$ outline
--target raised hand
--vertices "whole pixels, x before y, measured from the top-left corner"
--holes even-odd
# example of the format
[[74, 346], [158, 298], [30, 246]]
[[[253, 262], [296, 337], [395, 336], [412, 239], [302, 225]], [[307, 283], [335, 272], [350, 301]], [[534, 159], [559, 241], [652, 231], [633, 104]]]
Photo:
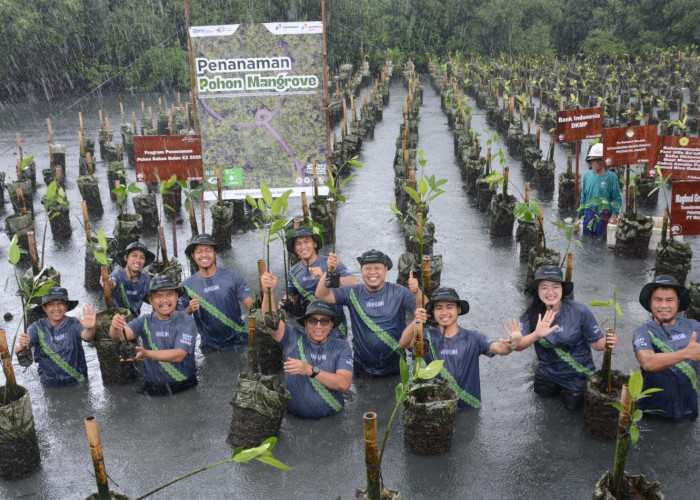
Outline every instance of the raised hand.
[[512, 318], [508, 320], [508, 324], [504, 324], [503, 328], [506, 334], [507, 338], [500, 338], [498, 339], [500, 342], [509, 346], [511, 350], [516, 349], [520, 343], [522, 339], [522, 335], [521, 331], [520, 324], [517, 320]]
[[96, 322], [96, 317], [97, 313], [93, 305], [85, 305], [82, 310], [82, 317], [77, 317], [77, 319], [81, 325], [85, 329], [90, 329], [95, 328]]
[[547, 336], [559, 327], [559, 325], [551, 325], [557, 313], [551, 309], [546, 311], [544, 315], [538, 315], [538, 320], [537, 325], [534, 332], [537, 337], [540, 338]]
[[416, 294], [419, 290], [419, 283], [417, 279], [413, 277], [413, 271], [410, 271], [408, 280], [407, 284], [410, 291], [414, 294]]

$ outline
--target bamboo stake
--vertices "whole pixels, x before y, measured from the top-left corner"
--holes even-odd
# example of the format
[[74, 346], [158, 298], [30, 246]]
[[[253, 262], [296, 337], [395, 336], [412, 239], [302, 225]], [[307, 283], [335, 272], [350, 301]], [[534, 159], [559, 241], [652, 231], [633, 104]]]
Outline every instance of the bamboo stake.
[[249, 339], [248, 343], [249, 347], [253, 348], [255, 344], [256, 324], [256, 320], [255, 316], [250, 316], [249, 319]]
[[422, 259], [422, 276], [423, 292], [430, 290], [431, 286], [431, 257], [425, 254]]
[[17, 197], [21, 215], [26, 215], [27, 211], [26, 204], [23, 193], [22, 189], [20, 187], [16, 187], [16, 195]]
[[111, 497], [108, 485], [108, 478], [104, 461], [100, 437], [97, 422], [94, 417], [90, 416], [85, 419], [85, 425], [93, 463], [95, 472], [95, 477], [98, 490], [98, 496], [99, 500], [109, 500]]
[[[82, 112], [80, 112], [78, 113], [79, 125], [79, 130], [81, 134], [81, 136], [84, 136], [84, 128], [83, 123]], [[82, 141], [81, 142], [82, 144]]]
[[123, 104], [122, 102], [119, 103], [121, 115], [123, 125], [124, 124], [126, 124], [125, 115]]
[[309, 222], [309, 211], [308, 207], [307, 202], [306, 192], [302, 192], [301, 195], [302, 209], [304, 224], [308, 224]]
[[293, 222], [293, 225], [294, 229], [298, 229], [301, 221], [297, 218], [295, 218]]
[[46, 118], [46, 120], [49, 136], [50, 144], [53, 145], [54, 143], [54, 137], [50, 118]]
[[161, 249], [161, 253], [164, 267], [166, 268], [169, 267], [169, 261], [167, 255], [167, 250], [166, 243], [163, 226], [158, 225], [158, 229], [159, 241]]
[[218, 203], [221, 204], [223, 200], [222, 197], [222, 186], [221, 173], [220, 168], [216, 167], [216, 173], [217, 193]]
[[110, 138], [111, 141], [111, 132], [109, 118], [108, 116], [105, 116], [105, 127]]
[[83, 223], [86, 235], [87, 242], [90, 243], [91, 241], [91, 234], [90, 223], [88, 215], [88, 210], [86, 201], [82, 201], [81, 204], [83, 219]]
[[19, 159], [22, 160], [23, 158], [23, 151], [22, 142], [19, 133], [16, 133], [16, 139], [19, 151]]
[[188, 213], [192, 236], [195, 236], [199, 234], [197, 223], [196, 215], [194, 209], [194, 205], [193, 200], [190, 199], [189, 208]]
[[259, 289], [262, 293], [262, 285], [261, 278], [265, 271], [265, 263], [264, 259], [259, 259], [257, 262], [258, 271], [259, 283]]
[[381, 485], [380, 466], [378, 452], [377, 425], [377, 414], [373, 412], [368, 412], [363, 415], [363, 421], [367, 485], [367, 496], [368, 500], [380, 500], [381, 496]]
[[12, 364], [12, 356], [9, 351], [6, 336], [4, 329], [0, 329], [0, 357], [2, 361], [3, 371], [5, 375], [7, 383], [7, 386], [15, 386], [17, 385], [15, 376]]
[[525, 186], [524, 201], [526, 204], [529, 203], [530, 199], [530, 183], [526, 181]]
[[55, 169], [55, 171], [57, 187], [61, 187], [64, 186], [63, 179], [62, 167], [61, 169], [60, 167]]
[[85, 147], [83, 139], [83, 135], [82, 130], [79, 129], [78, 133], [79, 143], [80, 152], [80, 156], [85, 156]]
[[571, 251], [567, 253], [566, 262], [566, 270], [565, 277], [566, 281], [572, 281], [574, 255]]
[[317, 170], [317, 166], [316, 162], [313, 162], [313, 182], [314, 200], [317, 204], [319, 201], [318, 180]]
[[34, 232], [32, 231], [27, 232], [28, 246], [32, 268], [35, 277], [38, 276], [40, 269], [39, 265], [37, 248], [35, 238]]
[[86, 156], [86, 161], [88, 169], [89, 174], [92, 175], [94, 174], [94, 169], [93, 167], [91, 153], [89, 152], [87, 152], [85, 156]]
[[108, 313], [111, 317], [114, 313], [114, 308], [112, 300], [112, 290], [110, 285], [109, 270], [108, 266], [102, 266], [101, 269], [102, 284], [105, 301], [107, 308]]
[[202, 234], [206, 233], [205, 218], [204, 201], [202, 196], [199, 201], [200, 205], [200, 212], [201, 220]]
[[[620, 494], [626, 458], [627, 451], [629, 443], [629, 429], [631, 422], [629, 415], [620, 411], [618, 430], [618, 437], [616, 445], [615, 457], [612, 481], [612, 492], [615, 494], [615, 498], [623, 498]], [[630, 413], [632, 404], [632, 399], [627, 384], [622, 386], [621, 405]]]
[[417, 358], [425, 359], [424, 355], [423, 330], [424, 326], [423, 323], [418, 322], [414, 322], [414, 359], [419, 359]]
[[102, 109], [99, 109], [98, 112], [99, 117], [100, 129], [104, 129], [104, 122]]

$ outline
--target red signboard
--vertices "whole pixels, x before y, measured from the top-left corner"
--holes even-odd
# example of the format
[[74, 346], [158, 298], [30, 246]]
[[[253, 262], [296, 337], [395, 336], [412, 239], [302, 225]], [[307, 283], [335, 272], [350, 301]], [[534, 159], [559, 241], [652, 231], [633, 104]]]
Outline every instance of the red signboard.
[[134, 136], [134, 146], [136, 177], [137, 182], [155, 182], [169, 179], [174, 173], [178, 180], [190, 181], [195, 180], [201, 181], [203, 177], [203, 169], [201, 155], [201, 144], [200, 137], [192, 135], [168, 136]]
[[650, 126], [620, 127], [603, 129], [602, 138], [604, 149], [603, 157], [604, 163], [607, 167], [653, 162], [654, 156], [656, 150], [657, 130], [657, 125]]
[[593, 108], [588, 108], [559, 111], [557, 113], [556, 140], [559, 142], [565, 142], [578, 140], [589, 139], [600, 137], [603, 129], [603, 107], [595, 107]]
[[671, 235], [700, 235], [700, 181], [677, 181], [672, 183], [671, 220]]
[[649, 163], [649, 176], [654, 178], [657, 174], [656, 167], [660, 168], [663, 176], [667, 178], [670, 174], [672, 179], [677, 180], [691, 180], [700, 179], [700, 138], [681, 137], [673, 136], [659, 136], [657, 143], [656, 163]]

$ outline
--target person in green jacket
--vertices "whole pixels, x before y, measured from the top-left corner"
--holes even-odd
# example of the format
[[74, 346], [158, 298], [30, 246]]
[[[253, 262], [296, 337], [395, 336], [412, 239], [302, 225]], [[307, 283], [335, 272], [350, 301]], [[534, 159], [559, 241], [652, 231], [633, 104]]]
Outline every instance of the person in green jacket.
[[605, 237], [608, 221], [616, 225], [617, 223], [622, 201], [617, 175], [613, 172], [606, 170], [603, 158], [603, 143], [597, 143], [592, 146], [586, 159], [590, 163], [591, 169], [584, 174], [579, 208], [577, 225], [583, 218], [583, 227], [584, 233], [599, 237]]

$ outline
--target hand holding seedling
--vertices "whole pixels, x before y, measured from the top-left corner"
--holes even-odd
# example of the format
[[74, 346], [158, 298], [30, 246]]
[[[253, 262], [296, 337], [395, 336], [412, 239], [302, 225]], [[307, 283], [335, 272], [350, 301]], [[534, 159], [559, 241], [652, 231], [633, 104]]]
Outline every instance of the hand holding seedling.
[[612, 349], [616, 348], [618, 344], [618, 339], [615, 333], [615, 331], [609, 328], [606, 328], [606, 345]]
[[333, 269], [333, 270], [337, 269], [337, 268], [339, 264], [339, 260], [336, 253], [331, 252], [328, 256], [327, 265], [329, 269]]
[[263, 289], [266, 290], [275, 288], [277, 284], [277, 277], [270, 272], [271, 271], [267, 271], [261, 275], [261, 284]]
[[126, 325], [126, 323], [124, 315], [120, 314], [115, 314], [112, 319], [111, 326], [115, 331], [121, 332], [123, 331]]
[[18, 340], [18, 344], [19, 346], [17, 350], [21, 350], [25, 349], [29, 347], [30, 338], [28, 333], [27, 332], [23, 332], [20, 336]]
[[415, 309], [414, 316], [414, 322], [419, 323], [425, 323], [427, 320], [427, 313], [426, 309], [420, 307]]

